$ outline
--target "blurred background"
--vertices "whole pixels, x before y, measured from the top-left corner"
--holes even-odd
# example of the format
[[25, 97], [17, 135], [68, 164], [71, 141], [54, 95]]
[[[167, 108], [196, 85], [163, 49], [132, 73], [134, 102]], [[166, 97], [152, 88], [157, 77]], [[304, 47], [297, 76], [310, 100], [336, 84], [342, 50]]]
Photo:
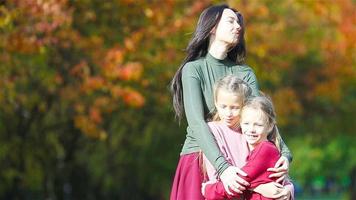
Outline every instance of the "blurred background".
[[355, 199], [356, 155], [356, 120], [356, 0], [233, 0], [224, 2], [209, 0], [194, 1], [184, 0], [113, 0], [109, 1], [89, 0], [0, 0], [0, 199], [168, 199], [171, 184], [185, 135], [186, 122], [179, 123], [175, 120], [168, 87], [170, 80], [185, 56], [184, 50], [193, 32], [199, 15], [203, 9], [212, 4], [226, 3], [242, 12], [245, 18], [247, 51], [247, 64], [255, 70], [262, 91], [272, 96], [278, 115], [278, 123], [283, 137], [294, 156], [290, 169], [290, 175], [295, 184], [297, 199]]

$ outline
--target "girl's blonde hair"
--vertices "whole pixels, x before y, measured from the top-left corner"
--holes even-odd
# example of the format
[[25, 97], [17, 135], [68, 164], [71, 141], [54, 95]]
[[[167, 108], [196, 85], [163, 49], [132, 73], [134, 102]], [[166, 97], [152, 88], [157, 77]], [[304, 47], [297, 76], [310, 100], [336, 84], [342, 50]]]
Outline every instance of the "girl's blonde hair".
[[245, 108], [251, 108], [262, 111], [262, 112], [266, 117], [266, 123], [272, 128], [270, 132], [266, 134], [268, 134], [267, 139], [275, 144], [279, 151], [280, 151], [280, 140], [281, 138], [278, 130], [276, 124], [276, 116], [273, 104], [270, 98], [270, 97], [267, 96], [263, 94], [261, 94], [262, 96], [253, 97], [248, 99], [245, 103], [243, 108], [242, 109], [242, 113]]
[[[252, 90], [247, 83], [236, 76], [234, 75], [227, 75], [216, 82], [214, 86], [214, 104], [217, 100], [217, 98], [219, 94], [219, 91], [222, 89], [227, 90], [225, 91], [230, 92], [235, 95], [238, 96], [240, 106], [242, 107], [244, 104], [247, 98], [249, 98], [252, 94]], [[216, 106], [213, 111], [210, 114], [211, 117], [209, 117], [210, 121], [216, 121], [220, 120], [216, 108]]]

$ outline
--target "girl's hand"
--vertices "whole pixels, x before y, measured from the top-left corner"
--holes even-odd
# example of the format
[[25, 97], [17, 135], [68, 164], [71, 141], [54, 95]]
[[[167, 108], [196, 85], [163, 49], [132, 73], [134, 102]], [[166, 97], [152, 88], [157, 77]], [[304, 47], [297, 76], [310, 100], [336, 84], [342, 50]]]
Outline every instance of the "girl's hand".
[[283, 183], [283, 182], [287, 176], [289, 167], [289, 162], [288, 160], [285, 156], [281, 156], [279, 160], [276, 163], [274, 167], [275, 168], [268, 168], [267, 171], [276, 172], [270, 175], [269, 174], [269, 178], [275, 177], [279, 178], [275, 181], [279, 183]]
[[271, 183], [261, 184], [252, 190], [258, 193], [264, 196], [264, 197], [279, 200], [289, 200], [291, 199], [291, 195], [292, 193], [288, 187], [284, 188], [281, 184], [274, 182], [269, 182]]
[[258, 193], [267, 198], [276, 199], [277, 199], [281, 198], [285, 196], [284, 191], [285, 190], [281, 184], [274, 182], [269, 182], [271, 183], [261, 184], [257, 186], [257, 187], [253, 189], [253, 191]]
[[204, 197], [205, 195], [205, 189], [206, 185], [211, 184], [215, 183], [213, 182], [215, 181], [206, 181], [208, 182], [204, 182], [202, 183], [201, 192], [203, 195]]
[[279, 194], [282, 195], [278, 198], [275, 199], [277, 200], [290, 200], [291, 198], [291, 192], [288, 188], [284, 188], [282, 192]]
[[237, 175], [238, 174], [240, 174], [242, 176], [246, 176], [247, 174], [240, 169], [236, 167], [232, 166], [230, 166], [221, 174], [220, 178], [224, 186], [225, 191], [230, 195], [233, 196], [235, 192], [236, 193], [242, 193], [246, 188], [244, 187], [249, 185], [249, 183]]

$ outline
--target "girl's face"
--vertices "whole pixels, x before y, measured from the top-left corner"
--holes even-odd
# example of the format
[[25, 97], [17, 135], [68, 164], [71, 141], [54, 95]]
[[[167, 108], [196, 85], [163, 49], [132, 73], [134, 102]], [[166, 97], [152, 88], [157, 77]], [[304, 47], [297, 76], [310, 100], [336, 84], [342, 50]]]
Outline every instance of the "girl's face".
[[221, 41], [225, 42], [229, 44], [233, 45], [237, 44], [239, 38], [240, 30], [241, 32], [241, 27], [238, 23], [238, 19], [236, 13], [230, 9], [224, 9], [220, 20], [213, 32], [214, 35], [215, 33], [215, 39]]
[[219, 89], [216, 99], [215, 105], [217, 109], [217, 112], [221, 121], [225, 123], [228, 127], [232, 128], [238, 125], [239, 120], [240, 108], [239, 97], [230, 92], [229, 92], [224, 89]]
[[254, 147], [260, 143], [261, 142], [267, 140], [267, 135], [270, 130], [270, 127], [267, 122], [267, 116], [259, 109], [249, 107], [245, 107], [242, 111], [241, 116], [241, 120], [240, 124], [242, 132], [246, 140], [250, 146]]

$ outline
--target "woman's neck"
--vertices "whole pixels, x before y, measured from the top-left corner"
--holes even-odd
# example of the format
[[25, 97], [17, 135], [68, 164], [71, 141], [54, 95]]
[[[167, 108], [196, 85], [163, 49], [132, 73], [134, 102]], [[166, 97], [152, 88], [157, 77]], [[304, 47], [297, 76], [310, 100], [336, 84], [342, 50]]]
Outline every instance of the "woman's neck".
[[220, 41], [215, 40], [214, 41], [213, 36], [210, 40], [208, 51], [214, 58], [221, 60], [225, 59], [227, 55], [229, 47], [228, 44]]

